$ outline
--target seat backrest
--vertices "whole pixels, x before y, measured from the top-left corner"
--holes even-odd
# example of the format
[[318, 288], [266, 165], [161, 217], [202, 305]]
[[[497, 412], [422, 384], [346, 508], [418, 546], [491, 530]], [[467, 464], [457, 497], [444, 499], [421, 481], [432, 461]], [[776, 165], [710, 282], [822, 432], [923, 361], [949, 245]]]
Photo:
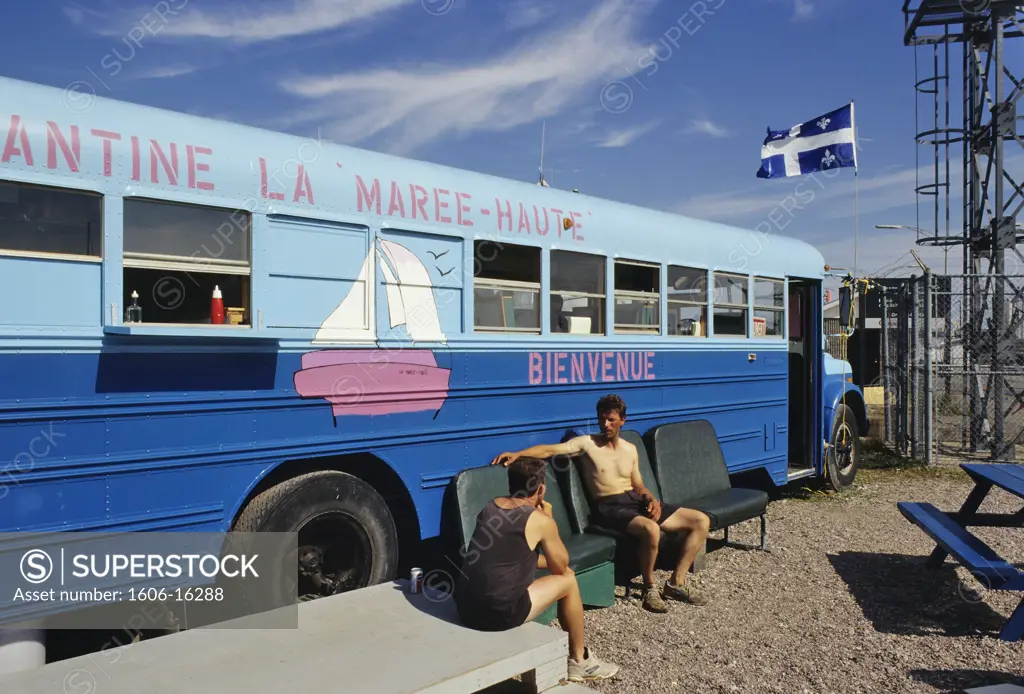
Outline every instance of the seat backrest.
[[465, 553], [476, 527], [476, 518], [480, 511], [494, 498], [509, 495], [507, 468], [500, 465], [487, 465], [460, 471], [452, 480], [455, 490], [455, 502], [457, 514], [456, 528], [458, 532], [458, 549]]
[[633, 444], [637, 450], [640, 475], [644, 484], [658, 500], [662, 500], [662, 492], [660, 483], [655, 470], [652, 466], [649, 457], [646, 443], [640, 433], [634, 430], [620, 430], [620, 437], [625, 440]]
[[544, 499], [552, 505], [552, 514], [558, 528], [559, 535], [564, 542], [575, 530], [570, 515], [570, 510], [567, 506], [562, 487], [559, 481], [557, 471], [549, 459], [546, 471], [546, 482], [547, 488]]
[[[488, 465], [462, 471], [453, 478], [453, 484], [455, 488], [455, 501], [458, 513], [458, 550], [465, 554], [476, 528], [476, 518], [480, 511], [493, 499], [500, 496], [509, 496], [508, 471], [504, 465]], [[544, 499], [552, 504], [552, 514], [558, 526], [559, 533], [564, 541], [574, 530], [553, 465], [549, 463], [546, 470], [547, 491]]]
[[646, 432], [643, 438], [659, 481], [664, 500], [670, 503], [681, 504], [700, 497], [729, 489], [731, 485], [727, 466], [715, 431], [711, 423], [705, 419], [658, 425]]

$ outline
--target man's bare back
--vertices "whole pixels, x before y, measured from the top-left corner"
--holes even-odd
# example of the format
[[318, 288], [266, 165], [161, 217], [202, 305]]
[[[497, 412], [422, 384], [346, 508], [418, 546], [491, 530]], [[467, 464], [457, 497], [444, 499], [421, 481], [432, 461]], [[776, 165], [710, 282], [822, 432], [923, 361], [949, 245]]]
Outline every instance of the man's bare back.
[[597, 499], [626, 492], [634, 489], [633, 476], [638, 467], [638, 457], [636, 448], [632, 443], [617, 437], [614, 449], [602, 434], [580, 436], [565, 442], [573, 454], [583, 453], [590, 473], [583, 476], [593, 497]]

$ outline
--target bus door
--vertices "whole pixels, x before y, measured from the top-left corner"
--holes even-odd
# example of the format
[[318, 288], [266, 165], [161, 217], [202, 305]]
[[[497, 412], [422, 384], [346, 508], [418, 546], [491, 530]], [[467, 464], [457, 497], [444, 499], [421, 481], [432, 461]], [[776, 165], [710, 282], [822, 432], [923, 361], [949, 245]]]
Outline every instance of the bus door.
[[814, 368], [818, 351], [815, 340], [820, 340], [819, 331], [814, 329], [817, 313], [814, 309], [820, 296], [821, 282], [790, 278], [788, 285], [789, 370], [788, 377], [789, 388], [788, 417], [789, 445], [788, 465], [790, 478], [814, 474], [814, 459], [813, 452], [816, 408], [814, 394], [817, 385]]

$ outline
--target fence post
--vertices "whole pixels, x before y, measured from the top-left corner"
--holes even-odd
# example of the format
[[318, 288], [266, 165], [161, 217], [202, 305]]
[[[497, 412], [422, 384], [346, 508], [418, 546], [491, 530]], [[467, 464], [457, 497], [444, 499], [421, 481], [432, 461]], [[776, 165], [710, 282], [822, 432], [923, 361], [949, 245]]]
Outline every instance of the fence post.
[[909, 332], [908, 358], [906, 364], [908, 376], [908, 387], [906, 400], [906, 407], [908, 414], [908, 433], [910, 441], [910, 457], [916, 461], [918, 454], [919, 429], [917, 425], [917, 366], [916, 362], [918, 321], [916, 313], [917, 305], [917, 276], [912, 274], [909, 285], [909, 305], [908, 310]]
[[930, 270], [926, 270], [924, 277], [924, 361], [924, 415], [923, 419], [924, 429], [925, 463], [930, 466], [932, 462], [933, 408], [933, 390], [932, 355], [931, 351], [933, 300], [932, 282], [933, 278]]
[[890, 398], [889, 349], [888, 338], [889, 324], [888, 319], [887, 288], [883, 286], [881, 290], [881, 314], [882, 318], [881, 351], [883, 398], [884, 438], [885, 443], [890, 443], [891, 427], [891, 418], [890, 411], [891, 405]]

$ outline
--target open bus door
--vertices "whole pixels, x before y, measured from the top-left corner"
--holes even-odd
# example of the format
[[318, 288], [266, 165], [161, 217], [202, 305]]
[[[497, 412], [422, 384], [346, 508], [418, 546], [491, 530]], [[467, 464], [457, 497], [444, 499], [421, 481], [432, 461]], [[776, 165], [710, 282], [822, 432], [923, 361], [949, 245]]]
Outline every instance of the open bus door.
[[788, 429], [789, 433], [788, 478], [794, 479], [815, 474], [816, 470], [815, 446], [819, 429], [818, 416], [820, 410], [816, 396], [820, 378], [817, 367], [820, 361], [821, 340], [820, 331], [816, 328], [820, 323], [820, 311], [821, 281], [791, 278], [788, 285], [789, 323], [789, 402]]

